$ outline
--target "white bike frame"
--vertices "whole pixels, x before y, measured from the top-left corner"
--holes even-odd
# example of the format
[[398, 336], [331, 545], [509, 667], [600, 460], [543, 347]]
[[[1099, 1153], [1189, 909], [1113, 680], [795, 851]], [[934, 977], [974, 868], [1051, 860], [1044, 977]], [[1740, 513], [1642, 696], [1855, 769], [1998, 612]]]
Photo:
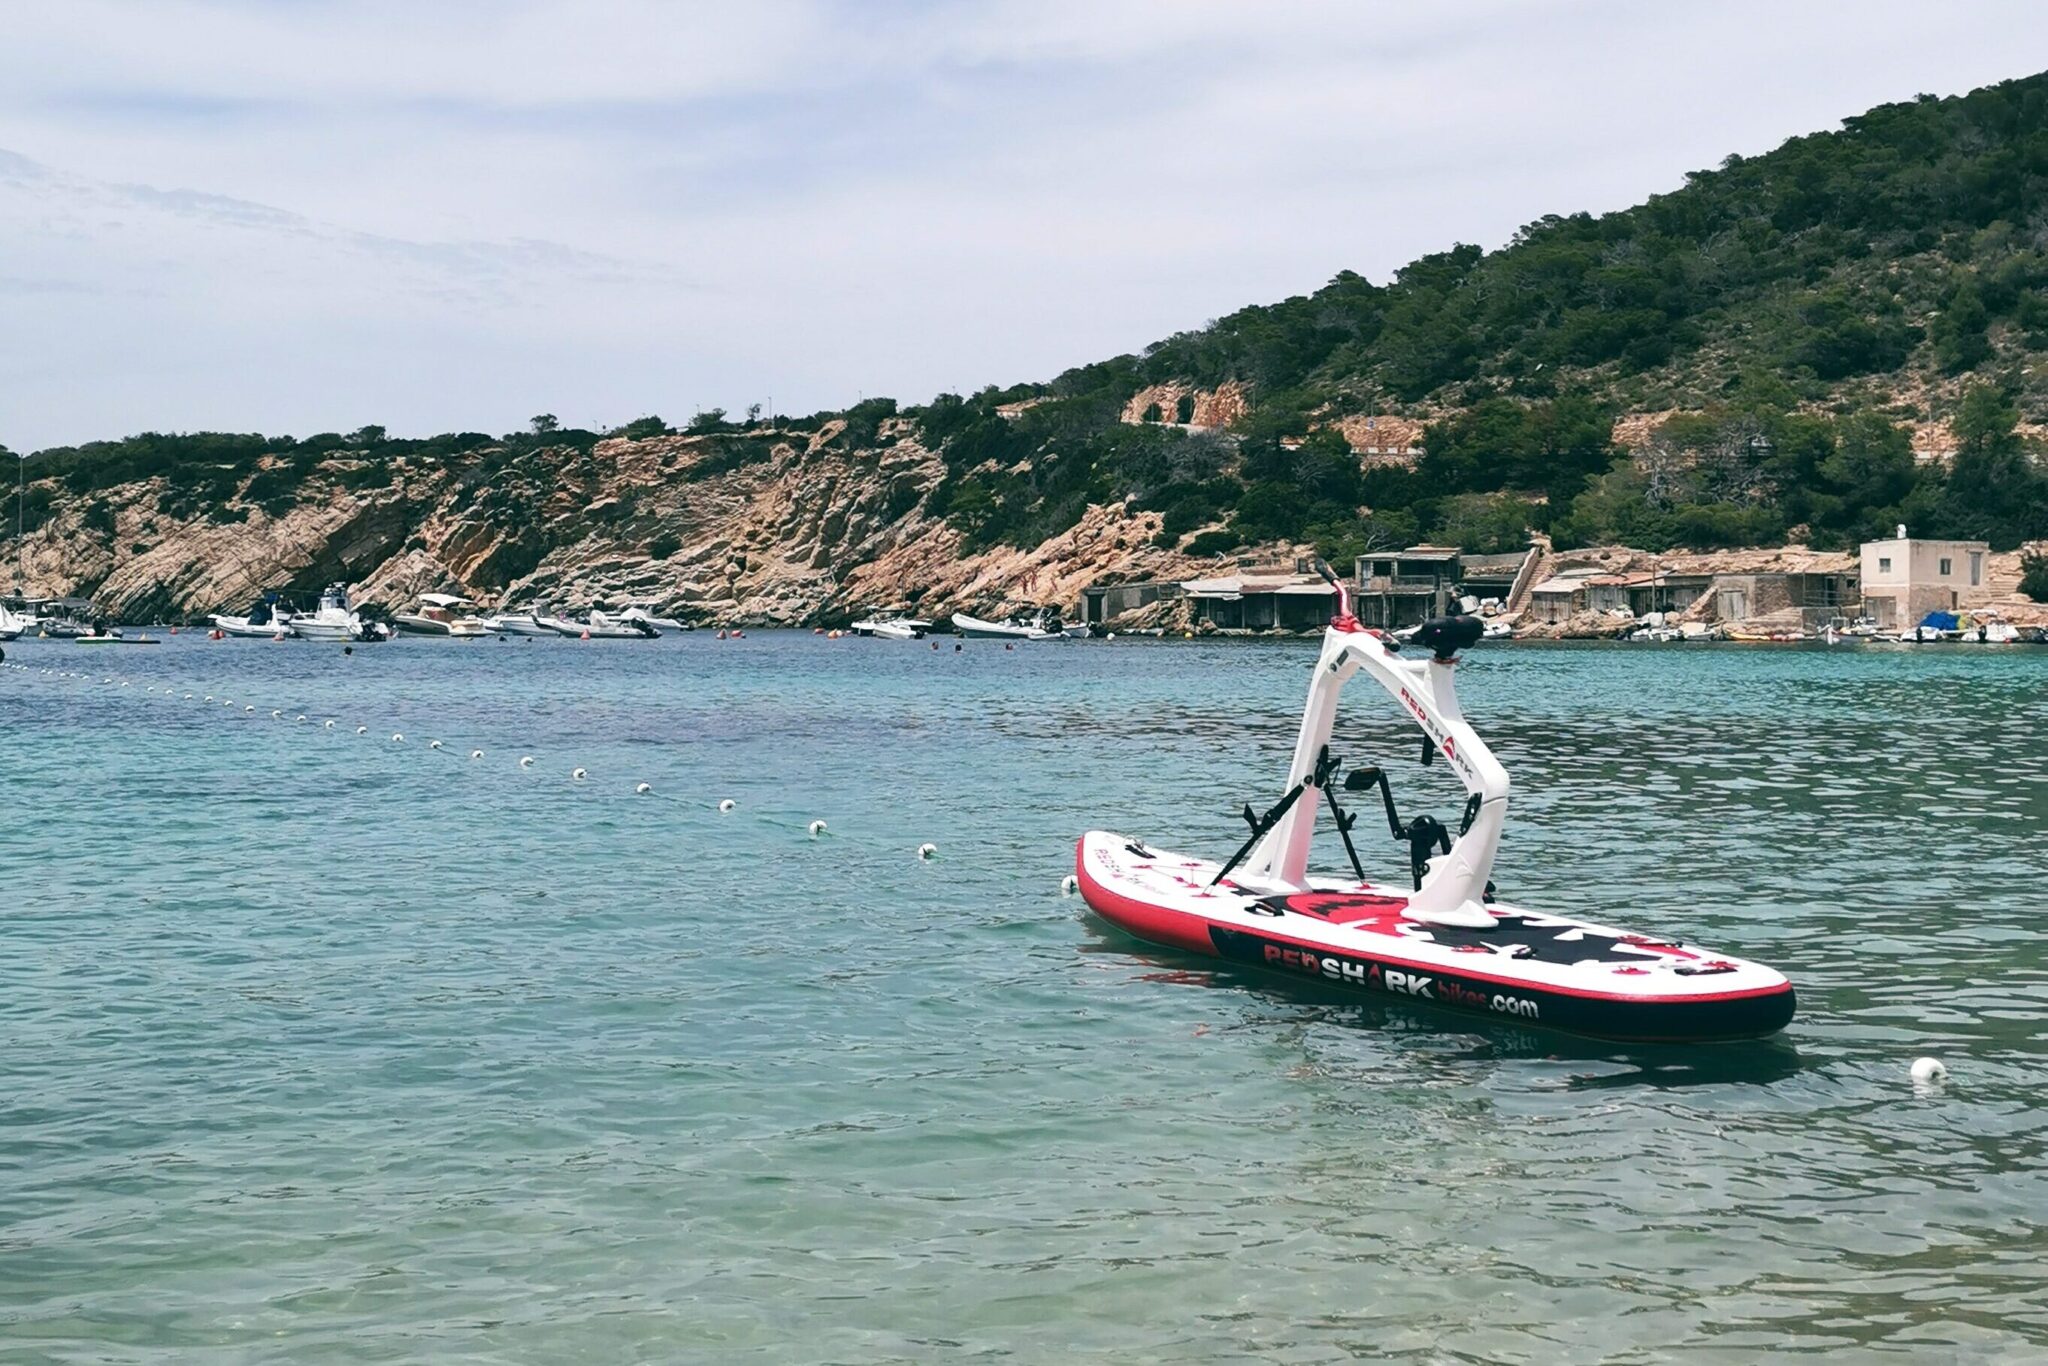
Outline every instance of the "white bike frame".
[[1306, 891], [1308, 852], [1323, 794], [1314, 784], [1320, 758], [1330, 740], [1341, 690], [1354, 675], [1364, 671], [1402, 705], [1481, 805], [1468, 828], [1455, 839], [1448, 854], [1436, 855], [1404, 911], [1408, 918], [1431, 923], [1488, 927], [1496, 922], [1484, 898], [1504, 822], [1510, 783], [1506, 771], [1465, 719], [1457, 700], [1454, 678], [1456, 658], [1400, 659], [1378, 634], [1363, 629], [1349, 610], [1348, 591], [1333, 580], [1339, 596], [1339, 612], [1327, 629], [1310, 687], [1287, 787], [1299, 778], [1302, 794], [1253, 850], [1238, 877]]

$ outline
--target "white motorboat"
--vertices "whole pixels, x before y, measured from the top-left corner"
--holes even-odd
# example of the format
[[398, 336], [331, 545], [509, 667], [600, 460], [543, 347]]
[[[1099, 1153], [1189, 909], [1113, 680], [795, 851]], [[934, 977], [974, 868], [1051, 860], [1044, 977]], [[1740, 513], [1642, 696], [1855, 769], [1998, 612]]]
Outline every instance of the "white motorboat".
[[216, 629], [228, 636], [271, 639], [296, 635], [292, 619], [293, 615], [276, 594], [269, 593], [243, 616], [212, 614], [208, 619]]
[[619, 614], [620, 619], [631, 621], [643, 621], [658, 631], [674, 631], [685, 632], [695, 630], [695, 624], [672, 616], [662, 616], [651, 613], [645, 606], [636, 604], [623, 609]]
[[34, 618], [16, 613], [4, 606], [0, 606], [0, 641], [14, 640], [23, 633], [32, 629], [35, 624]]
[[651, 619], [644, 614], [634, 615], [630, 611], [614, 617], [600, 610], [593, 610], [588, 616], [593, 638], [598, 638], [598, 633], [603, 631], [605, 638], [631, 638], [652, 639], [659, 638], [661, 634]]
[[1017, 613], [1002, 621], [983, 620], [963, 613], [954, 613], [950, 621], [958, 633], [969, 638], [1020, 640], [1042, 640], [1065, 639], [1058, 615], [1048, 610], [1031, 615]]
[[857, 636], [897, 640], [912, 640], [925, 638], [933, 623], [925, 620], [905, 617], [888, 617], [876, 616], [852, 623], [849, 629]]
[[599, 611], [592, 611], [585, 620], [549, 615], [536, 615], [535, 620], [541, 625], [561, 635], [579, 639], [647, 639], [658, 638], [660, 632], [643, 621], [611, 618]]
[[475, 604], [462, 596], [439, 593], [422, 593], [415, 612], [395, 615], [392, 623], [399, 631], [412, 634], [461, 638], [479, 638], [491, 634], [482, 620], [475, 615]]
[[350, 607], [346, 586], [336, 582], [328, 586], [321, 595], [318, 608], [312, 613], [298, 613], [288, 618], [288, 623], [295, 634], [308, 639], [333, 640], [388, 639], [390, 629], [381, 622], [365, 622], [359, 614]]
[[501, 635], [536, 636], [552, 636], [557, 633], [541, 622], [534, 612], [508, 611], [486, 616], [482, 620], [488, 630]]

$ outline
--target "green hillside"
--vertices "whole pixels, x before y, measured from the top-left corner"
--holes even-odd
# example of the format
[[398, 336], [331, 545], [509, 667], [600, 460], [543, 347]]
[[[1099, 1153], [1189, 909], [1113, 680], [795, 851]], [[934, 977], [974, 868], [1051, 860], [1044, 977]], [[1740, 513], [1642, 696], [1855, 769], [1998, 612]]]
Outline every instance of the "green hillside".
[[[1950, 97], [1884, 106], [1755, 158], [1735, 157], [1628, 211], [1540, 219], [1495, 253], [1462, 244], [1411, 263], [1382, 286], [1347, 271], [1313, 294], [1244, 310], [1131, 355], [1065, 372], [1049, 384], [940, 399], [922, 413], [926, 433], [947, 445], [949, 515], [980, 537], [1029, 542], [1070, 523], [1088, 499], [1132, 492], [1182, 530], [1227, 516], [1209, 545], [1307, 535], [1330, 544], [1428, 533], [1500, 543], [1532, 523], [1566, 539], [1707, 545], [1767, 543], [1794, 531], [1836, 545], [1904, 517], [1920, 528], [2012, 541], [2048, 534], [2048, 496], [2012, 428], [2022, 415], [2048, 417], [2048, 372], [2028, 370], [2048, 336], [2048, 75]], [[1169, 381], [1251, 385], [1257, 410], [1243, 425], [1241, 464], [1177, 432], [1114, 426], [1122, 402], [1143, 387]], [[1279, 444], [1340, 417], [1397, 411], [1434, 419], [1420, 470], [1361, 475], [1333, 432], [1291, 451]], [[1607, 437], [1616, 412], [1687, 411], [1664, 435], [1664, 470], [1617, 467]], [[1953, 475], [1915, 469], [1901, 422], [1951, 422], [1957, 451]], [[1030, 395], [1048, 399], [1013, 422], [996, 417], [995, 404]]]

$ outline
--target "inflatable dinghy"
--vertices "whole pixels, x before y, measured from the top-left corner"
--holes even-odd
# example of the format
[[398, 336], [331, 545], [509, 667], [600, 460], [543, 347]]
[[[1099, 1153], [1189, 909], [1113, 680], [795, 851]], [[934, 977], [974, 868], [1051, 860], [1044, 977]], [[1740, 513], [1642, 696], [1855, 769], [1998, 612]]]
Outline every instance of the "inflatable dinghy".
[[[1685, 944], [1522, 908], [1497, 899], [1489, 879], [1506, 812], [1509, 777], [1460, 711], [1453, 683], [1458, 651], [1480, 640], [1484, 625], [1474, 617], [1443, 617], [1423, 625], [1413, 640], [1430, 658], [1397, 658], [1398, 645], [1353, 618], [1344, 586], [1319, 565], [1338, 593], [1338, 609], [1317, 660], [1286, 794], [1262, 816], [1245, 807], [1250, 839], [1224, 864], [1158, 850], [1138, 838], [1096, 830], [1083, 836], [1076, 851], [1078, 888], [1094, 913], [1142, 940], [1367, 992], [1602, 1038], [1674, 1042], [1752, 1038], [1776, 1032], [1792, 1019], [1796, 994], [1786, 978], [1767, 967]], [[1382, 769], [1355, 767], [1341, 785], [1345, 793], [1374, 793], [1393, 838], [1408, 845], [1411, 885], [1394, 887], [1367, 879], [1351, 834], [1359, 816], [1342, 810], [1336, 781], [1341, 764], [1328, 747], [1341, 688], [1360, 671], [1379, 683], [1424, 731], [1423, 762], [1440, 754], [1470, 793], [1455, 834], [1428, 814], [1402, 822]], [[1355, 876], [1313, 877], [1306, 872], [1310, 840], [1320, 811], [1327, 806]]]

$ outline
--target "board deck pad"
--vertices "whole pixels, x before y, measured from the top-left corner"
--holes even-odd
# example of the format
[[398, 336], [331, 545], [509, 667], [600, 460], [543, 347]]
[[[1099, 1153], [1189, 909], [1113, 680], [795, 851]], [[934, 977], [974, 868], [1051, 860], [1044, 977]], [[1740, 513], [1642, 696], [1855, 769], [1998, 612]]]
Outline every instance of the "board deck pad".
[[1486, 928], [1453, 927], [1410, 919], [1403, 891], [1369, 883], [1316, 878], [1308, 889], [1277, 892], [1217, 880], [1218, 864], [1159, 851], [1122, 835], [1091, 831], [1077, 846], [1077, 876], [1084, 899], [1102, 918], [1148, 941], [1417, 1002], [1611, 1038], [1676, 1041], [1755, 1037], [1787, 1024], [1795, 1007], [1792, 985], [1770, 968], [1628, 931], [1496, 903], [1497, 924]]

